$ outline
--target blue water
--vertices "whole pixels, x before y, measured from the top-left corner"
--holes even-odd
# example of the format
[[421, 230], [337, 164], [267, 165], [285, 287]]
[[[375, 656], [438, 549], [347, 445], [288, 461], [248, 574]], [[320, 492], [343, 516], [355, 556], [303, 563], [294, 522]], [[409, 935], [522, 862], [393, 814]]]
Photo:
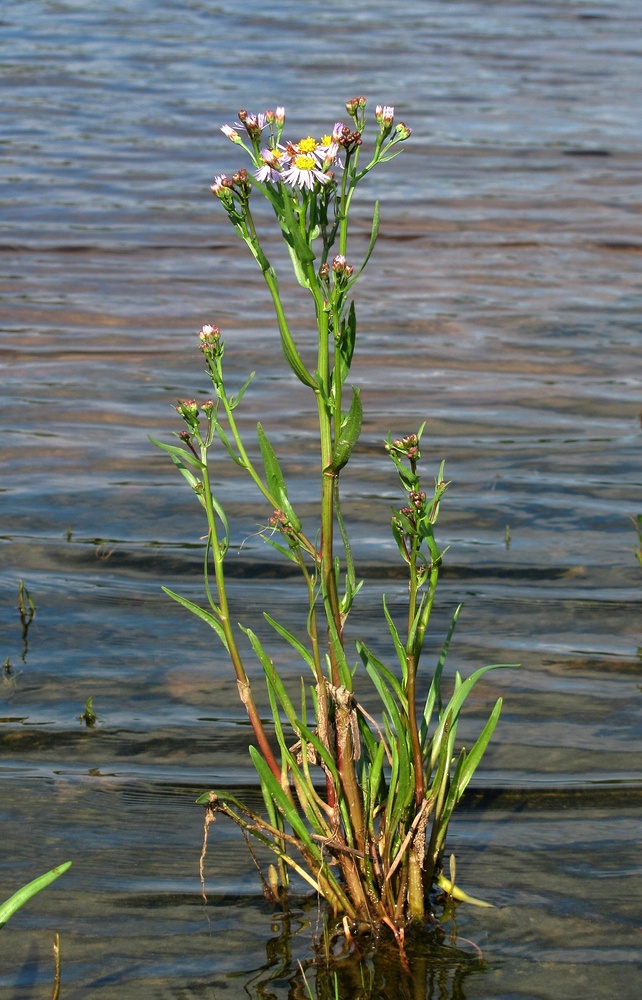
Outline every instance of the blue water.
[[[497, 903], [495, 911], [459, 910], [459, 936], [482, 947], [485, 965], [423, 988], [426, 996], [518, 998], [638, 997], [640, 884], [641, 580], [630, 516], [642, 511], [640, 460], [641, 359], [640, 118], [642, 15], [637, 1], [366, 3], [43, 2], [21, 0], [0, 10], [0, 355], [3, 471], [0, 488], [0, 770], [0, 897], [55, 863], [72, 857], [73, 869], [0, 931], [0, 985], [13, 1000], [47, 995], [52, 979], [51, 934], [61, 932], [64, 998], [238, 996], [275, 948], [273, 918], [236, 831], [218, 823], [207, 858], [208, 908], [200, 905], [198, 871], [202, 816], [192, 799], [208, 785], [251, 786], [247, 729], [227, 663], [207, 632], [162, 595], [163, 583], [200, 600], [200, 511], [146, 435], [167, 440], [178, 427], [171, 403], [206, 391], [194, 335], [205, 320], [222, 326], [231, 378], [259, 373], [242, 406], [246, 425], [262, 419], [294, 480], [292, 492], [306, 517], [312, 518], [317, 459], [313, 442], [313, 404], [285, 373], [262, 281], [208, 190], [214, 176], [243, 164], [218, 127], [244, 107], [256, 111], [285, 104], [292, 136], [325, 131], [355, 93], [394, 107], [414, 132], [402, 155], [376, 175], [356, 209], [365, 238], [374, 197], [382, 198], [381, 238], [358, 297], [360, 341], [353, 375], [363, 387], [364, 433], [345, 483], [346, 511], [355, 532], [358, 571], [367, 579], [352, 626], [390, 656], [377, 624], [382, 590], [394, 606], [404, 593], [385, 525], [396, 494], [380, 441], [428, 422], [424, 453], [435, 466], [445, 457], [452, 490], [440, 517], [440, 541], [450, 545], [436, 620], [435, 649], [457, 601], [466, 601], [449, 668], [467, 672], [485, 662], [520, 660], [523, 670], [493, 675], [472, 705], [461, 735], [469, 740], [499, 693], [506, 699], [498, 734], [450, 839], [466, 888]], [[233, 509], [232, 591], [239, 619], [296, 604], [296, 591], [255, 534], [266, 513], [232, 468], [220, 466], [220, 494]], [[285, 998], [299, 958], [310, 957], [310, 930], [303, 927], [272, 995]], [[24, 638], [16, 602], [21, 578], [38, 608]], [[77, 719], [90, 695], [100, 721], [90, 732]], [[290, 306], [305, 349], [309, 321], [303, 304]], [[294, 678], [299, 664], [286, 658], [283, 669]]]

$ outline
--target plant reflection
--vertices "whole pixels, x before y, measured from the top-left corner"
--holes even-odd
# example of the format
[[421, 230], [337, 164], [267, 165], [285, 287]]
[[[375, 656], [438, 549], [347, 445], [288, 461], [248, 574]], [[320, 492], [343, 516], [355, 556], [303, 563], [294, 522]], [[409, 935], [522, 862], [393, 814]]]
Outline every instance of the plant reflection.
[[418, 1000], [466, 1000], [465, 983], [469, 976], [485, 972], [486, 964], [480, 951], [474, 943], [459, 937], [454, 912], [449, 912], [450, 930], [439, 924], [409, 933], [405, 952], [401, 953], [392, 937], [353, 939], [349, 946], [340, 938], [333, 947], [326, 927], [323, 941], [317, 944], [313, 957], [297, 962], [293, 953], [293, 943], [299, 934], [309, 934], [311, 922], [302, 915], [283, 914], [272, 926], [278, 933], [266, 942], [266, 963], [244, 982], [248, 996], [268, 1000], [277, 1000], [286, 996], [290, 1000]]

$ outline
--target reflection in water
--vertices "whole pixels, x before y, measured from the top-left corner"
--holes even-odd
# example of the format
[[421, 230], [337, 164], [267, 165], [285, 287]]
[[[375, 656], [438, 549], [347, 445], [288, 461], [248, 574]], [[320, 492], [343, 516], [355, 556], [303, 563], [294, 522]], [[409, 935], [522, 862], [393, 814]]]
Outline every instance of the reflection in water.
[[311, 996], [317, 1000], [466, 1000], [465, 980], [484, 971], [486, 967], [483, 957], [476, 945], [457, 936], [456, 918], [452, 913], [450, 932], [440, 925], [414, 932], [407, 942], [406, 952], [403, 956], [391, 937], [374, 941], [370, 938], [354, 941], [351, 946], [330, 946], [327, 940], [318, 945], [316, 957], [297, 963], [293, 955], [293, 939], [300, 933], [309, 933], [309, 921], [283, 914], [274, 922], [273, 929], [278, 932], [266, 942], [266, 963], [243, 982], [246, 992], [263, 1000], [278, 1000], [283, 986], [288, 983], [288, 1000], [310, 1000]]
[[35, 614], [35, 604], [29, 592], [25, 586], [23, 580], [19, 580], [18, 593], [18, 608], [20, 617], [22, 632], [22, 645], [21, 660], [25, 664], [28, 650], [28, 631]]

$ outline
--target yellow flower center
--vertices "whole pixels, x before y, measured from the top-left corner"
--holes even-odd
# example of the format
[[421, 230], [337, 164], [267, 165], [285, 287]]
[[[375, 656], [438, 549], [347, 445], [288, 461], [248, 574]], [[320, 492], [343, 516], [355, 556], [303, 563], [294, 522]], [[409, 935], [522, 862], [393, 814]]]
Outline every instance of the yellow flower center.
[[328, 134], [326, 134], [322, 136], [321, 140], [320, 145], [325, 146], [329, 146], [332, 142], [332, 136]]
[[301, 140], [298, 144], [297, 149], [302, 153], [312, 153], [316, 149], [318, 144], [314, 138], [310, 136], [306, 138]]
[[317, 164], [312, 156], [303, 154], [305, 155], [298, 155], [295, 159], [294, 163], [296, 168], [300, 170], [313, 170]]

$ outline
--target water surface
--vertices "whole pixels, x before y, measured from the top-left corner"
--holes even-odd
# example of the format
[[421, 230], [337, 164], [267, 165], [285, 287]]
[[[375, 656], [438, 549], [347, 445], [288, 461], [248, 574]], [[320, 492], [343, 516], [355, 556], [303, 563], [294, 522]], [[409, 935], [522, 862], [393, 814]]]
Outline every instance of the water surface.
[[[640, 901], [640, 575], [629, 516], [642, 511], [640, 460], [640, 14], [636, 1], [569, 2], [328, 3], [72, 2], [17, 1], [3, 7], [0, 58], [3, 85], [0, 362], [3, 388], [0, 568], [3, 675], [0, 704], [2, 893], [69, 857], [74, 868], [1, 931], [0, 984], [13, 1000], [49, 994], [52, 931], [62, 934], [64, 998], [247, 996], [283, 962], [271, 995], [286, 998], [298, 958], [308, 958], [316, 910], [297, 910], [291, 951], [283, 959], [283, 923], [259, 898], [257, 878], [237, 832], [219, 823], [207, 860], [209, 905], [204, 909], [197, 880], [202, 818], [192, 799], [211, 783], [255, 792], [247, 755], [249, 732], [227, 664], [206, 630], [163, 596], [162, 583], [200, 600], [201, 512], [146, 435], [166, 439], [179, 427], [171, 406], [176, 398], [207, 393], [193, 331], [214, 320], [224, 331], [231, 380], [259, 372], [242, 410], [247, 427], [262, 419], [293, 478], [292, 496], [312, 524], [316, 470], [312, 400], [284, 371], [267, 294], [208, 189], [215, 174], [241, 164], [218, 128], [242, 107], [258, 110], [285, 103], [294, 136], [327, 129], [356, 92], [395, 106], [414, 133], [403, 154], [372, 180], [368, 195], [383, 200], [382, 236], [357, 300], [361, 339], [354, 374], [364, 391], [364, 434], [344, 486], [364, 586], [352, 627], [390, 657], [384, 633], [376, 631], [382, 590], [398, 608], [405, 588], [385, 526], [397, 490], [380, 442], [428, 421], [424, 453], [435, 466], [445, 457], [452, 489], [440, 519], [440, 541], [450, 546], [435, 623], [434, 650], [457, 602], [466, 601], [449, 669], [519, 661], [523, 669], [492, 675], [473, 700], [461, 734], [472, 737], [499, 693], [506, 699], [500, 729], [450, 840], [466, 888], [497, 903], [494, 911], [458, 910], [458, 945], [416, 967], [427, 996], [537, 998], [638, 997]], [[220, 493], [233, 512], [232, 590], [239, 619], [298, 605], [297, 589], [255, 533], [267, 514], [230, 465], [220, 464]], [[38, 606], [25, 640], [16, 607], [21, 578]], [[101, 720], [90, 732], [77, 719], [90, 695]], [[310, 323], [303, 304], [291, 306], [304, 351]], [[365, 247], [372, 204], [364, 196], [357, 213]], [[294, 681], [299, 665], [286, 658], [284, 668]]]

